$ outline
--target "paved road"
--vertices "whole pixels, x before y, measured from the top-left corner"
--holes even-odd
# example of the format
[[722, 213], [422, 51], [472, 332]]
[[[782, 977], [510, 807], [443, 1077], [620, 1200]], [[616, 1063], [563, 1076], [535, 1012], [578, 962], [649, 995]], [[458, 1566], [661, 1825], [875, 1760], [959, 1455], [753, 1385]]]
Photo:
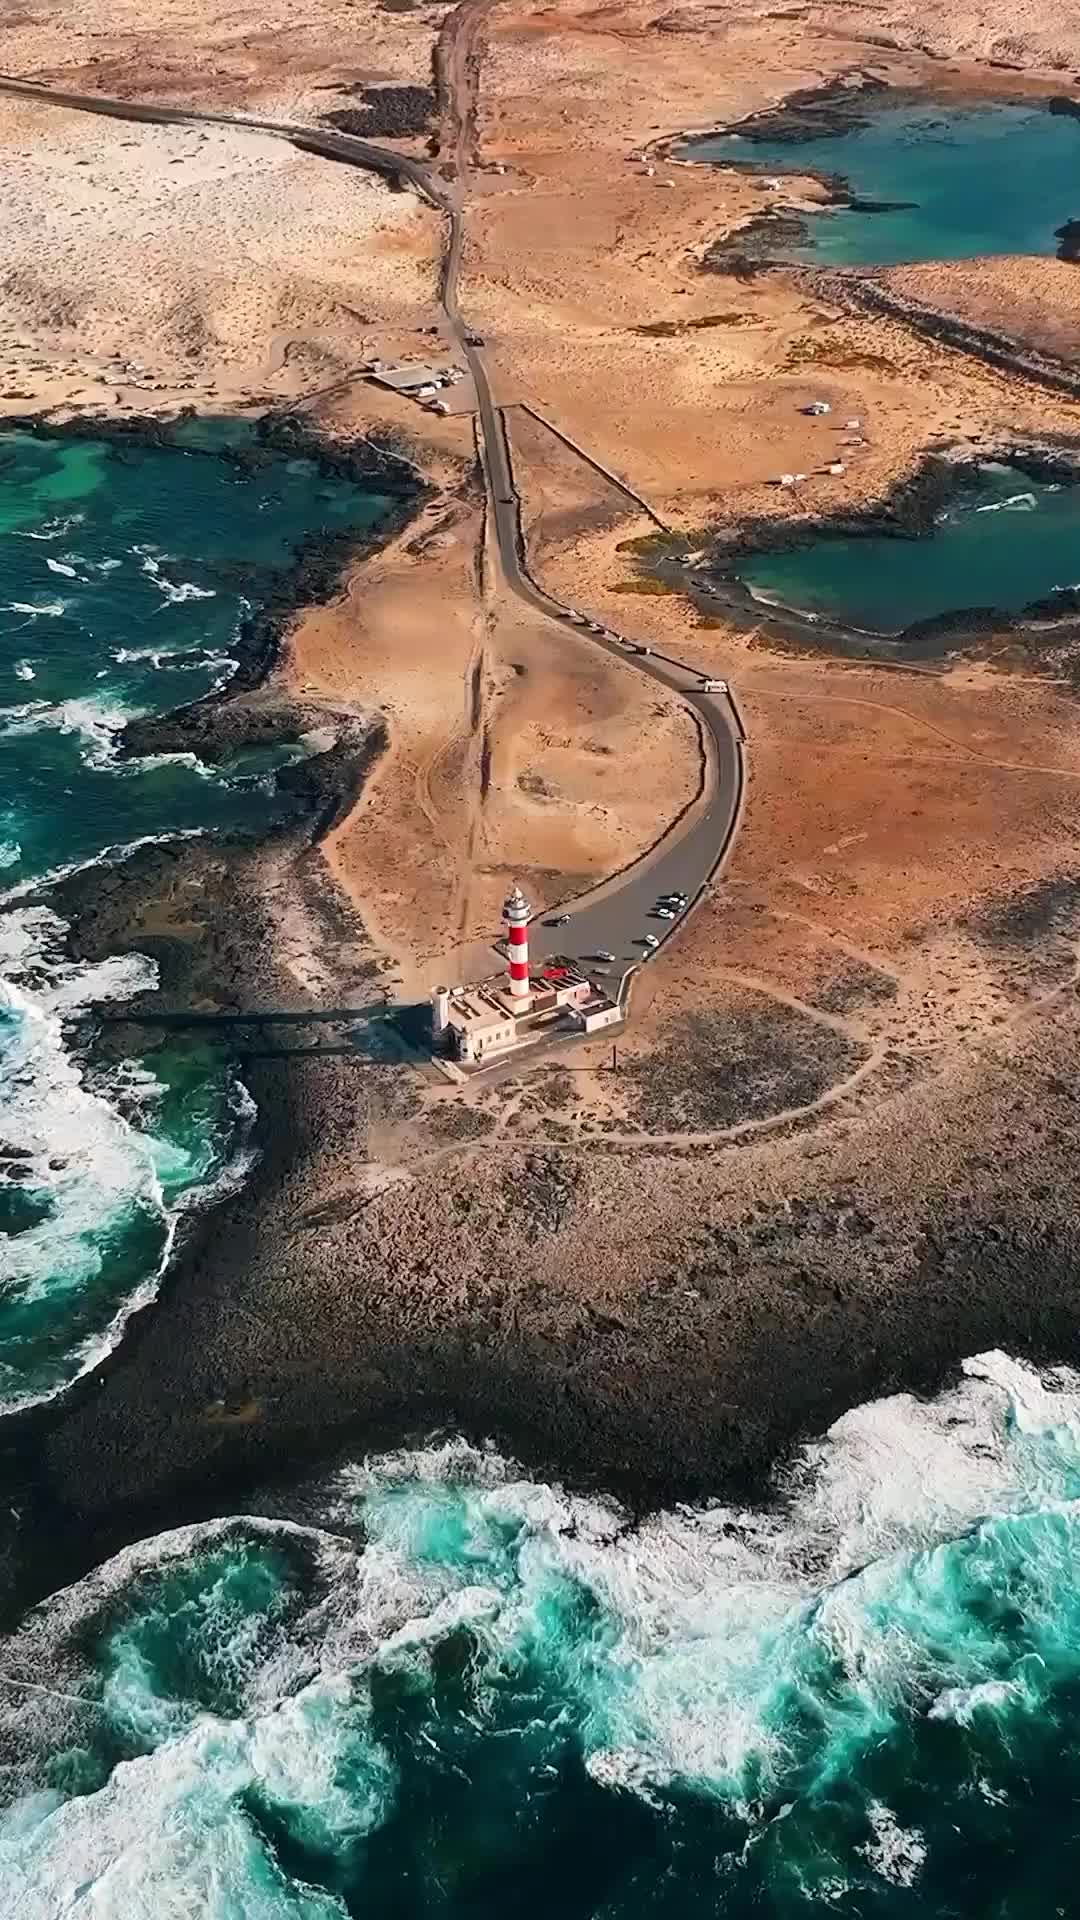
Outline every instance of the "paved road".
[[475, 119], [475, 61], [468, 56], [485, 8], [473, 3], [457, 9], [463, 31], [459, 46], [450, 48], [450, 80], [458, 92], [455, 182], [447, 183], [430, 166], [349, 134], [236, 113], [163, 106], [59, 90], [0, 74], [0, 92], [121, 120], [162, 125], [239, 127], [286, 140], [299, 149], [405, 182], [447, 218], [448, 234], [442, 269], [441, 298], [447, 322], [474, 379], [488, 489], [500, 565], [507, 587], [533, 609], [639, 669], [681, 695], [701, 722], [705, 766], [702, 794], [650, 853], [620, 876], [566, 907], [571, 923], [559, 929], [543, 924], [550, 911], [537, 917], [530, 936], [533, 958], [557, 952], [586, 957], [602, 949], [614, 953], [613, 980], [649, 954], [641, 942], [648, 931], [669, 939], [680, 923], [649, 920], [648, 911], [659, 893], [681, 889], [693, 903], [725, 855], [737, 827], [744, 786], [743, 734], [732, 698], [703, 692], [700, 672], [668, 657], [634, 651], [608, 630], [592, 632], [532, 580], [525, 561], [520, 510], [504, 416], [494, 402], [481, 345], [474, 343], [457, 299], [464, 234], [462, 204], [469, 135]]
[[566, 907], [571, 923], [558, 929], [546, 924], [551, 914], [539, 914], [530, 929], [531, 958], [560, 953], [583, 959], [603, 950], [613, 953], [613, 984], [633, 965], [650, 957], [643, 938], [651, 932], [661, 945], [680, 925], [647, 917], [659, 893], [684, 891], [693, 904], [729, 849], [738, 822], [745, 780], [743, 728], [731, 694], [704, 693], [701, 672], [665, 655], [639, 653], [609, 628], [598, 634], [580, 626], [569, 609], [533, 582], [525, 563], [520, 508], [503, 412], [494, 404], [481, 349], [471, 346], [456, 301], [457, 266], [460, 259], [460, 215], [451, 214], [452, 233], [443, 293], [445, 310], [475, 382], [489, 494], [501, 569], [508, 588], [531, 607], [680, 694], [700, 720], [705, 765], [702, 795], [655, 848], [621, 877]]
[[165, 106], [57, 89], [0, 74], [0, 92], [133, 123], [202, 127], [207, 125], [246, 129], [288, 141], [299, 149], [376, 172], [385, 177], [409, 182], [420, 196], [444, 212], [449, 210], [450, 196], [425, 164], [351, 135], [292, 122], [271, 120], [239, 113]]
[[[701, 673], [669, 657], [639, 653], [609, 629], [593, 633], [572, 617], [575, 612], [538, 587], [527, 570], [520, 508], [504, 414], [494, 403], [482, 347], [476, 343], [457, 303], [464, 232], [461, 202], [467, 130], [475, 120], [475, 100], [458, 97], [457, 185], [451, 200], [441, 294], [446, 318], [474, 380], [489, 497], [501, 570], [506, 584], [524, 603], [682, 695], [700, 721], [704, 763], [701, 795], [651, 852], [618, 877], [563, 907], [571, 915], [567, 925], [552, 927], [550, 908], [537, 915], [530, 928], [531, 959], [561, 954], [586, 960], [600, 952], [611, 952], [610, 979], [613, 986], [626, 976], [626, 969], [649, 958], [644, 936], [652, 933], [660, 946], [681, 924], [649, 917], [660, 893], [685, 891], [692, 907], [728, 851], [739, 820], [745, 777], [742, 723], [730, 695], [704, 693]], [[468, 38], [481, 26], [484, 8], [474, 3], [457, 9], [463, 31], [460, 47], [451, 51], [450, 79], [461, 95], [475, 84], [476, 63], [470, 60]]]

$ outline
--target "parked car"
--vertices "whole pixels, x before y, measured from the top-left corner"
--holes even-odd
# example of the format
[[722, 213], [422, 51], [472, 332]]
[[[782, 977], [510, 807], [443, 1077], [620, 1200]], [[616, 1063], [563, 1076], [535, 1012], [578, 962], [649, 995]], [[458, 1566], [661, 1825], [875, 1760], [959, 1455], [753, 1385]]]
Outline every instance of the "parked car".
[[615, 957], [612, 952], [605, 950], [597, 950], [595, 957], [598, 960], [605, 963], [610, 963], [614, 962]]
[[659, 939], [657, 935], [649, 934], [643, 937], [642, 943], [646, 948], [651, 950], [656, 948], [659, 944]]

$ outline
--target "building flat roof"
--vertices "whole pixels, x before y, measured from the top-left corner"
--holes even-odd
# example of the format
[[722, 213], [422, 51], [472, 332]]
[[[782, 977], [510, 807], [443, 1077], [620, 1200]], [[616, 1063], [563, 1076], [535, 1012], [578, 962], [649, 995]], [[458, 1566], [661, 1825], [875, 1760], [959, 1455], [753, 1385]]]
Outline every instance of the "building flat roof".
[[453, 994], [451, 999], [450, 1018], [452, 1024], [471, 1030], [481, 1030], [487, 1026], [503, 1026], [510, 1017], [507, 1011], [499, 1006], [489, 995], [479, 988], [465, 988], [461, 992]]
[[371, 369], [368, 376], [378, 383], [398, 391], [407, 392], [425, 386], [437, 386], [449, 376], [449, 367], [436, 367], [431, 365], [411, 363], [403, 366]]

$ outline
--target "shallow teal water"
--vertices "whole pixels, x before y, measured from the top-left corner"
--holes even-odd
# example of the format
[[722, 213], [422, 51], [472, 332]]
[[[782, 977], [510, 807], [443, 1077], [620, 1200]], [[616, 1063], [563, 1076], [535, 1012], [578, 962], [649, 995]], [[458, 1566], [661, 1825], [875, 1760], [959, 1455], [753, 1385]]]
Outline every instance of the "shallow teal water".
[[854, 1410], [798, 1462], [775, 1511], [679, 1510], [633, 1527], [614, 1507], [527, 1481], [500, 1459], [457, 1444], [347, 1468], [297, 1500], [306, 1525], [243, 1519], [149, 1540], [47, 1605], [0, 1649], [0, 1673], [57, 1688], [61, 1698], [0, 1688], [7, 1808], [0, 1813], [0, 1907], [32, 1920], [154, 1920], [171, 1913], [221, 1920], [392, 1915], [401, 1920], [546, 1920], [553, 1914], [620, 1920], [714, 1916], [995, 1916], [997, 1920], [1071, 1913], [1080, 1821], [1080, 1379], [1062, 1374], [1047, 1384], [999, 1354], [972, 1361], [964, 1384], [927, 1406], [903, 1397]]
[[759, 595], [788, 606], [832, 616], [858, 627], [892, 634], [918, 621], [959, 609], [988, 608], [1017, 612], [1049, 595], [1054, 588], [1080, 585], [1080, 488], [1032, 480], [1016, 469], [986, 465], [971, 470], [971, 484], [942, 515], [930, 535], [913, 540], [880, 536], [819, 538], [805, 548], [755, 554], [736, 563], [736, 574]]
[[68, 1046], [63, 1020], [90, 999], [126, 996], [154, 981], [154, 968], [135, 957], [81, 970], [64, 960], [61, 926], [44, 908], [20, 903], [29, 883], [144, 839], [222, 830], [263, 832], [281, 812], [273, 765], [303, 749], [246, 754], [218, 767], [184, 753], [120, 759], [117, 738], [126, 719], [193, 701], [230, 677], [244, 625], [278, 594], [307, 537], [366, 531], [387, 513], [386, 497], [323, 473], [312, 461], [261, 450], [250, 427], [206, 421], [180, 430], [174, 446], [148, 447], [0, 432], [0, 905], [0, 1084], [0, 1411], [48, 1396], [98, 1359], [118, 1335], [124, 1314], [153, 1290], [182, 1206], [239, 1169], [251, 1109], [242, 1090], [207, 1051], [161, 1049], [146, 1063], [90, 1073]]
[[867, 199], [915, 203], [893, 211], [867, 213], [837, 207], [809, 217], [806, 244], [783, 250], [786, 257], [836, 265], [869, 265], [1016, 253], [1055, 254], [1055, 229], [1080, 214], [1080, 121], [1050, 113], [1043, 104], [986, 106], [972, 109], [906, 103], [866, 109], [869, 123], [861, 129], [800, 142], [760, 141], [731, 134], [687, 142], [681, 150], [689, 158], [754, 168], [765, 174], [800, 173], [842, 175], [856, 194]]

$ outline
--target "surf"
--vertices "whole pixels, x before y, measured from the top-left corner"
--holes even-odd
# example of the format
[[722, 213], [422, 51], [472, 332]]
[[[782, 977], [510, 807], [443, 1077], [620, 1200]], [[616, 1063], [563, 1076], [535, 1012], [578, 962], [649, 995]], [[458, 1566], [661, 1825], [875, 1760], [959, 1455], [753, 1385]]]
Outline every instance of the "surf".
[[[228, 1062], [207, 1048], [159, 1047], [150, 1064], [96, 1061], [92, 1010], [99, 1001], [152, 991], [157, 969], [135, 954], [100, 967], [81, 966], [69, 957], [70, 929], [40, 906], [44, 889], [75, 874], [122, 863], [141, 847], [230, 833], [260, 834], [287, 815], [275, 771], [308, 750], [300, 743], [218, 761], [190, 750], [127, 752], [124, 733], [130, 721], [221, 692], [246, 652], [250, 623], [268, 603], [280, 604], [295, 558], [312, 533], [360, 531], [379, 521], [389, 502], [344, 478], [327, 482], [313, 507], [310, 473], [293, 474], [288, 456], [269, 453], [249, 474], [237, 472], [227, 429], [203, 422], [205, 445], [189, 450], [180, 441], [123, 450], [56, 430], [4, 431], [5, 477], [20, 537], [0, 545], [0, 701], [1, 761], [6, 802], [0, 821], [0, 1141], [0, 1413], [19, 1411], [63, 1392], [114, 1349], [134, 1314], [153, 1300], [168, 1263], [181, 1211], [222, 1197], [250, 1166], [251, 1102]], [[77, 525], [78, 553], [67, 545]]]
[[972, 1358], [955, 1387], [926, 1403], [902, 1394], [853, 1409], [794, 1460], [767, 1506], [679, 1508], [636, 1522], [612, 1501], [532, 1480], [510, 1459], [459, 1440], [368, 1458], [275, 1495], [271, 1512], [190, 1526], [138, 1543], [38, 1608], [0, 1649], [0, 1724], [11, 1761], [0, 1829], [0, 1895], [31, 1888], [30, 1916], [55, 1915], [62, 1887], [84, 1886], [100, 1914], [170, 1911], [350, 1914], [384, 1903], [499, 1913], [509, 1887], [528, 1904], [542, 1860], [544, 1912], [572, 1902], [584, 1859], [572, 1836], [589, 1834], [589, 1909], [629, 1919], [657, 1911], [895, 1912], [954, 1913], [957, 1886], [980, 1912], [1011, 1861], [1036, 1835], [1040, 1785], [1066, 1798], [1080, 1780], [1080, 1747], [1062, 1713], [1080, 1682], [1080, 1379], [989, 1353]]

